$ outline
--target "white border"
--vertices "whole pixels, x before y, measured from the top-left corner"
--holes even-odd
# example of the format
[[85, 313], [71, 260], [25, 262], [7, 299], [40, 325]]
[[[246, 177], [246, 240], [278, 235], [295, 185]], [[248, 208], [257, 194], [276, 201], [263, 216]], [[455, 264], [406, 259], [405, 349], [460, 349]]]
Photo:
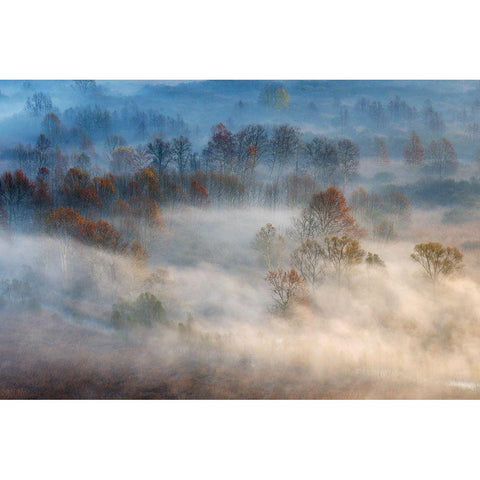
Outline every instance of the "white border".
[[[219, 0], [161, 2], [152, 0], [67, 2], [63, 0], [19, 1], [2, 3], [0, 78], [5, 79], [267, 79], [480, 79], [477, 49], [478, 21], [473, 1], [439, 2], [342, 1], [326, 2], [300, 0], [295, 2], [248, 0], [227, 3]], [[477, 472], [478, 402], [323, 402], [172, 402], [0, 402], [2, 469], [5, 478], [75, 479], [170, 478], [274, 479], [281, 478], [377, 478], [381, 479], [472, 478]]]
[[62, 0], [9, 0], [2, 4], [0, 79], [60, 79], [83, 78], [106, 79], [407, 79], [479, 79], [479, 69], [477, 60], [478, 26], [475, 2], [464, 0], [449, 2], [363, 0], [338, 0], [332, 2], [309, 0], [288, 1], [282, 0], [245, 0], [234, 2], [219, 0], [160, 2], [156, 0], [138, 0], [132, 3], [124, 0], [85, 0], [73, 3]]
[[478, 402], [450, 402], [304, 401], [298, 402], [276, 401], [167, 401], [163, 402], [101, 401], [59, 401], [55, 402], [5, 402], [1, 404], [3, 432], [0, 442], [3, 472], [10, 472], [4, 478], [95, 479], [170, 478], [241, 479], [303, 479], [307, 478], [350, 479], [426, 479], [477, 478]]

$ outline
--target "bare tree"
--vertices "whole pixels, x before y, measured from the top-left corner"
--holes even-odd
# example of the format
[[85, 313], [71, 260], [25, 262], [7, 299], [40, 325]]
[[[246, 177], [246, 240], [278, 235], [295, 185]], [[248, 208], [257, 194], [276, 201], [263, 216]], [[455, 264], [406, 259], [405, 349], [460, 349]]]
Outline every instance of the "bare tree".
[[338, 151], [336, 143], [325, 137], [315, 137], [313, 140], [305, 145], [305, 149], [317, 176], [324, 182], [330, 183], [333, 176], [338, 167]]
[[338, 161], [339, 169], [343, 177], [344, 188], [345, 188], [349, 180], [353, 178], [358, 173], [359, 161], [359, 156], [360, 152], [358, 146], [348, 139], [343, 139], [338, 142]]
[[204, 157], [207, 169], [215, 168], [219, 168], [222, 174], [235, 172], [236, 164], [235, 166], [236, 160], [234, 144], [234, 138], [232, 133], [224, 124], [220, 123], [212, 128], [212, 135], [206, 147], [203, 151], [203, 157]]
[[307, 289], [303, 278], [296, 270], [292, 269], [289, 271], [277, 270], [269, 271], [265, 279], [270, 284], [272, 291], [272, 295], [274, 302], [274, 310], [278, 312], [282, 315], [286, 315], [289, 308], [294, 303], [305, 299], [307, 293]]
[[75, 80], [73, 83], [72, 88], [79, 93], [84, 96], [91, 95], [98, 93], [98, 87], [95, 80]]
[[145, 166], [145, 157], [131, 146], [126, 147], [119, 147], [114, 150], [112, 154], [112, 159], [110, 163], [110, 166], [113, 172], [117, 174], [131, 174]]
[[178, 172], [182, 174], [185, 172], [190, 162], [192, 154], [192, 145], [189, 139], [185, 136], [181, 136], [177, 138], [174, 138], [172, 142], [171, 153], [173, 162], [176, 164]]
[[325, 252], [321, 245], [315, 240], [307, 239], [300, 247], [296, 248], [292, 254], [292, 264], [303, 276], [310, 284], [315, 285], [325, 276]]
[[277, 164], [281, 170], [288, 163], [290, 159], [295, 158], [296, 164], [296, 169], [298, 172], [298, 152], [300, 144], [300, 132], [297, 128], [284, 124], [274, 129], [271, 141], [271, 152], [272, 158], [271, 173]]
[[284, 245], [284, 240], [282, 236], [277, 234], [275, 227], [272, 224], [268, 223], [258, 231], [252, 243], [252, 248], [259, 252], [264, 260], [268, 269], [276, 268], [278, 267], [280, 251]]
[[316, 238], [320, 234], [317, 221], [316, 220], [314, 212], [309, 207], [303, 209], [301, 213], [298, 217], [294, 217], [292, 221], [292, 228], [288, 230], [287, 234], [291, 238], [299, 243], [303, 243], [307, 240]]
[[452, 144], [447, 139], [443, 138], [438, 141], [432, 141], [427, 151], [427, 158], [429, 161], [428, 167], [438, 174], [440, 178], [442, 178], [447, 175], [455, 172], [458, 168], [458, 162], [455, 150]]
[[159, 172], [166, 169], [171, 159], [171, 147], [170, 142], [164, 140], [160, 138], [156, 137], [153, 141], [147, 144], [147, 151], [150, 156], [152, 160], [152, 164], [156, 167]]
[[236, 134], [234, 136], [234, 142], [235, 156], [237, 160], [239, 173], [244, 173], [248, 171], [253, 171], [257, 162], [265, 153], [268, 149], [268, 135], [265, 128], [261, 125], [250, 124], [243, 128]]
[[54, 113], [49, 113], [44, 116], [42, 123], [42, 129], [53, 145], [57, 145], [62, 139], [63, 134], [64, 130], [63, 126], [58, 116]]
[[119, 147], [123, 147], [127, 145], [127, 143], [124, 137], [116, 135], [111, 135], [106, 138], [105, 143], [105, 148], [107, 152], [107, 153], [110, 157], [111, 155], [115, 149]]
[[51, 99], [48, 95], [40, 92], [34, 94], [27, 99], [25, 106], [25, 110], [35, 117], [47, 114], [49, 112], [53, 110], [53, 104]]

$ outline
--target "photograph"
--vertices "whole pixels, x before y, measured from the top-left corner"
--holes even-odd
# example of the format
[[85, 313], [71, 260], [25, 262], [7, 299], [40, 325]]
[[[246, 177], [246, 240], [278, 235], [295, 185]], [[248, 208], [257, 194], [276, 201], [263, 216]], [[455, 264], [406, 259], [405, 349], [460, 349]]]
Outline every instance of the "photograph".
[[377, 480], [476, 479], [480, 400], [480, 71], [477, 60], [478, 20], [472, 0], [450, 3], [363, 1], [313, 2], [192, 0], [123, 2], [88, 0], [82, 2], [9, 0], [2, 7], [0, 82], [0, 408], [2, 476], [16, 480], [126, 480], [150, 478], [228, 480], [356, 479]]
[[0, 399], [467, 399], [480, 397], [480, 236], [480, 81], [314, 81], [236, 80], [175, 81], [17, 80], [0, 82], [0, 223]]

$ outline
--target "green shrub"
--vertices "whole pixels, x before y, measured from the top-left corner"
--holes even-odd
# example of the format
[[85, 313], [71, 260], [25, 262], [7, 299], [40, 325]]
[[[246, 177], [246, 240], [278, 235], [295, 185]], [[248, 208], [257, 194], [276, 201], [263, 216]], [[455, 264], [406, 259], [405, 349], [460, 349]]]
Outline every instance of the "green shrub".
[[155, 295], [146, 292], [141, 294], [135, 301], [131, 302], [121, 300], [116, 304], [112, 308], [111, 320], [115, 328], [121, 329], [137, 326], [144, 326], [151, 327], [156, 324], [167, 324], [166, 312], [162, 304]]

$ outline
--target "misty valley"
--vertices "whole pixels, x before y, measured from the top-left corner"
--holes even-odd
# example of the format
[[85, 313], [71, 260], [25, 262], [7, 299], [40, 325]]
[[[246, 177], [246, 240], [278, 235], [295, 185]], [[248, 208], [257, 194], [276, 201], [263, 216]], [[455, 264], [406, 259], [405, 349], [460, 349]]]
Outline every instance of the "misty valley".
[[302, 399], [479, 398], [480, 389], [480, 81], [53, 81], [0, 81], [0, 399]]

